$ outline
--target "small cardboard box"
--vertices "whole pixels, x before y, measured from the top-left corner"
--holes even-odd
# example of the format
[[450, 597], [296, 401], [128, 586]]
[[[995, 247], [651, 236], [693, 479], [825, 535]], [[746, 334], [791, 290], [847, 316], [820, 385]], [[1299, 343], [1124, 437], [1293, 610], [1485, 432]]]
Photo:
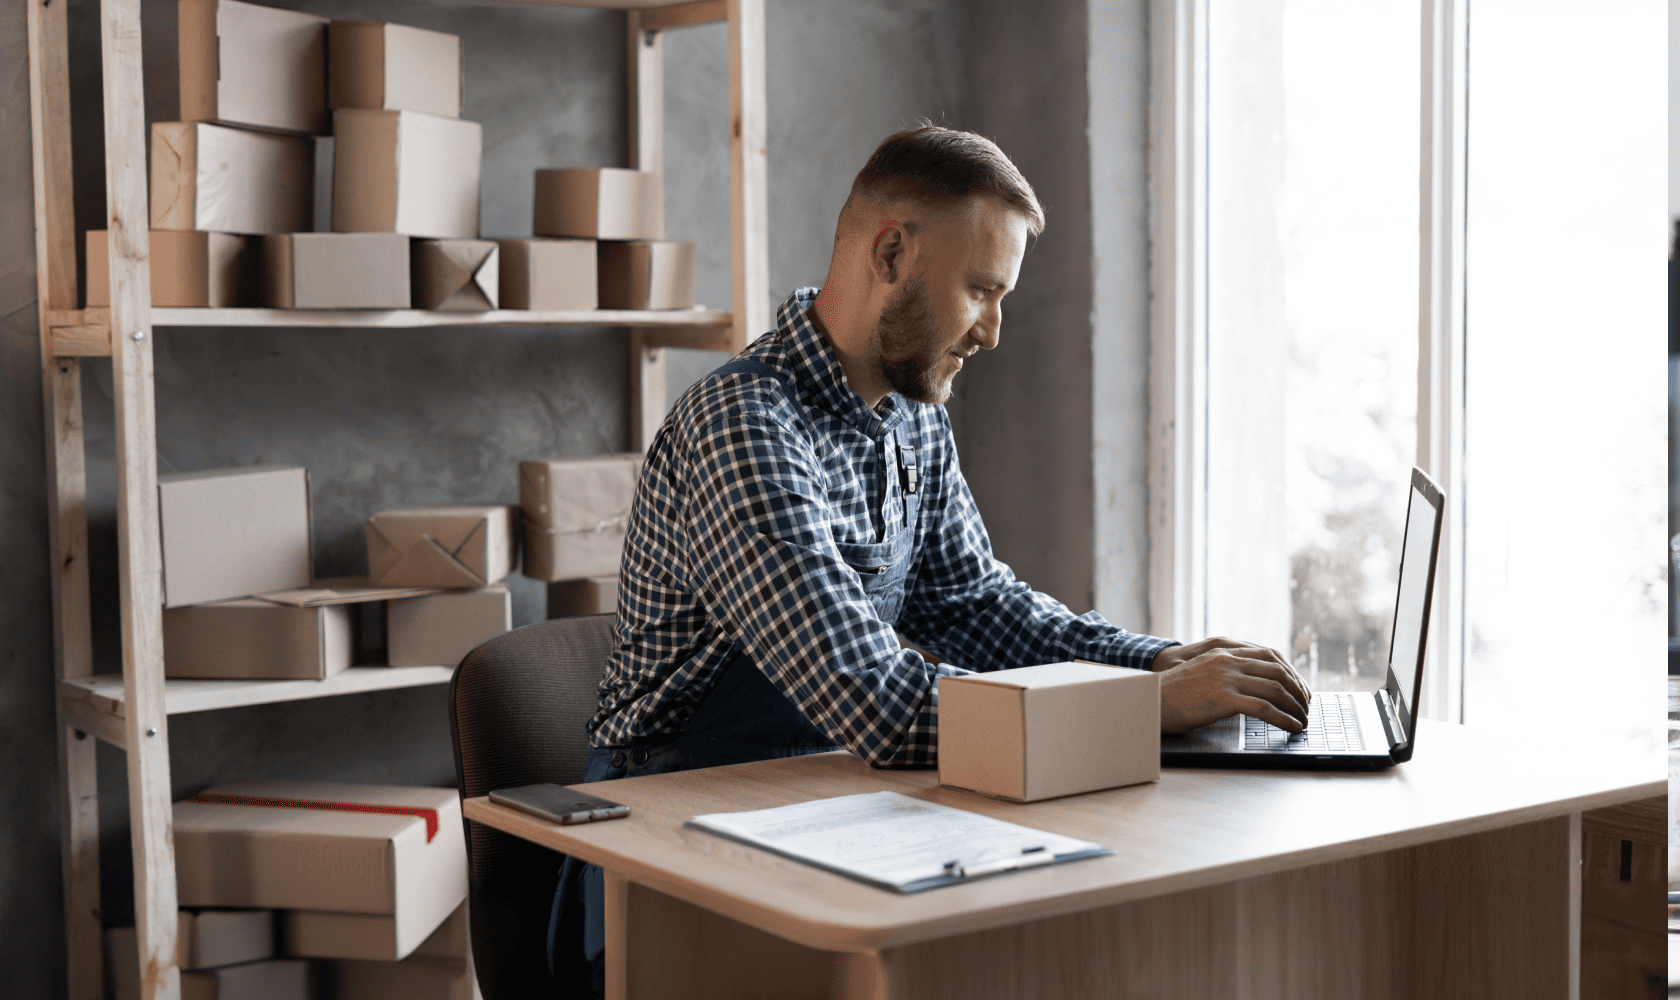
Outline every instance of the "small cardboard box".
[[[255, 304], [256, 273], [261, 253], [251, 249], [247, 236], [197, 231], [153, 230], [148, 234], [152, 307], [224, 308]], [[89, 230], [86, 234], [87, 307], [109, 306], [109, 243], [107, 230]]]
[[410, 952], [398, 952], [394, 919], [384, 915], [340, 913], [322, 911], [292, 910], [282, 912], [288, 954], [297, 957], [398, 961], [412, 956], [466, 960], [468, 956], [466, 908], [463, 903], [428, 937]]
[[251, 467], [158, 475], [165, 604], [166, 609], [243, 597], [268, 591], [307, 587], [311, 582], [312, 553], [308, 472], [304, 469], [274, 466]]
[[1160, 675], [1145, 671], [1079, 661], [939, 678], [938, 687], [939, 783], [1016, 801], [1031, 801], [1160, 779]]
[[254, 235], [311, 230], [313, 219], [315, 141], [312, 137], [245, 130], [198, 122], [157, 122], [152, 124], [150, 222], [151, 230], [196, 230]]
[[561, 311], [576, 310], [595, 310], [598, 306], [597, 253], [595, 241], [558, 239], [504, 239], [500, 241], [500, 308]]
[[587, 238], [610, 240], [664, 240], [663, 191], [658, 174], [617, 168], [590, 169], [542, 169], [535, 172], [533, 234], [540, 236]]
[[478, 224], [481, 129], [478, 123], [412, 111], [341, 109], [333, 112], [335, 141], [333, 195], [333, 230], [340, 232], [392, 232], [427, 238], [477, 238]]
[[370, 914], [393, 918], [396, 952], [407, 955], [436, 930], [465, 899], [467, 868], [458, 791], [454, 789], [289, 781], [241, 781], [224, 783], [174, 805], [174, 838], [180, 900], [190, 906], [250, 906]]
[[426, 586], [448, 588], [481, 588], [507, 577], [513, 570], [516, 550], [516, 524], [511, 508], [501, 504], [428, 508], [400, 508], [381, 512], [368, 519], [366, 527], [371, 583], [375, 586]]
[[310, 963], [304, 960], [278, 959], [268, 961], [201, 971], [188, 971], [181, 974], [183, 1000], [313, 1000], [314, 993], [311, 987]]
[[264, 237], [263, 243], [269, 307], [289, 309], [407, 309], [411, 303], [409, 238], [391, 233], [287, 233]]
[[182, 678], [269, 679], [324, 679], [342, 672], [352, 664], [354, 650], [349, 604], [294, 607], [257, 599], [244, 599], [165, 610], [163, 617], [166, 677]]
[[328, 29], [328, 104], [334, 109], [408, 110], [448, 117], [460, 117], [463, 87], [461, 48], [459, 36], [407, 26], [367, 21], [333, 20]]
[[585, 458], [536, 460], [521, 462], [521, 505], [526, 521], [526, 559], [524, 575], [550, 581], [616, 575], [635, 491], [644, 458], [638, 452]]
[[182, 119], [305, 133], [326, 133], [325, 17], [229, 0], [178, 0], [179, 94]]
[[613, 575], [581, 579], [565, 580], [549, 583], [547, 589], [546, 615], [549, 619], [616, 612], [618, 603], [618, 577]]
[[603, 309], [683, 309], [693, 307], [696, 298], [695, 245], [689, 241], [660, 242], [638, 241], [634, 242], [602, 242], [598, 244], [599, 302]]
[[470, 963], [460, 959], [415, 956], [399, 962], [348, 960], [335, 962], [330, 977], [335, 987], [334, 995], [340, 1000], [477, 1000], [479, 994]]
[[387, 628], [388, 664], [394, 666], [455, 665], [478, 644], [512, 628], [511, 596], [504, 586], [484, 588], [390, 601], [387, 606]]
[[456, 239], [452, 240], [415, 240], [412, 249], [413, 308], [448, 311], [476, 311], [497, 309], [500, 291], [499, 245], [493, 241]]
[[[177, 964], [182, 970], [204, 969], [260, 961], [274, 957], [274, 912], [265, 910], [179, 911], [176, 941]], [[140, 994], [136, 927], [112, 927], [105, 931], [105, 953], [113, 997], [117, 1000], [137, 1000]]]

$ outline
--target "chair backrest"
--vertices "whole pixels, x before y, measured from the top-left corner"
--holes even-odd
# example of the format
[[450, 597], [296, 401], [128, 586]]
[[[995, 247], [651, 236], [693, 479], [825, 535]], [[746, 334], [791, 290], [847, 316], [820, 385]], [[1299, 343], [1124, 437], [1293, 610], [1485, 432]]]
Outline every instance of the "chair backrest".
[[[598, 708], [598, 687], [614, 642], [612, 613], [544, 621], [505, 633], [478, 646], [463, 659], [450, 682], [450, 707], [458, 786], [463, 799], [510, 787], [543, 782], [570, 784], [583, 780], [588, 745], [585, 724]], [[484, 1000], [556, 996], [561, 986], [589, 982], [588, 967], [548, 971], [547, 928], [562, 855], [469, 820], [464, 824], [469, 864], [469, 916], [474, 963]]]

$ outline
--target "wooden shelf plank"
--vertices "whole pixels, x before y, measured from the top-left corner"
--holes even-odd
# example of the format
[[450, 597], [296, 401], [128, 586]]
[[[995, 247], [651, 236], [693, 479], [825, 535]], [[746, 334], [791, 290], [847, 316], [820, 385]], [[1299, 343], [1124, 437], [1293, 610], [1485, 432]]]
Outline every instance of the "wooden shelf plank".
[[[388, 667], [356, 666], [326, 680], [286, 680], [274, 681], [171, 679], [164, 681], [167, 714], [174, 715], [241, 706], [326, 697], [362, 692], [448, 683], [454, 670], [448, 666]], [[125, 715], [122, 679], [117, 673], [62, 680], [60, 691], [65, 699], [118, 718]]]
[[411, 328], [451, 326], [626, 326], [667, 328], [673, 330], [708, 330], [732, 325], [733, 317], [731, 311], [700, 308], [681, 310], [609, 310], [573, 311], [498, 310], [478, 312], [407, 310], [292, 310], [257, 308], [154, 308], [151, 313], [154, 327], [222, 327]]

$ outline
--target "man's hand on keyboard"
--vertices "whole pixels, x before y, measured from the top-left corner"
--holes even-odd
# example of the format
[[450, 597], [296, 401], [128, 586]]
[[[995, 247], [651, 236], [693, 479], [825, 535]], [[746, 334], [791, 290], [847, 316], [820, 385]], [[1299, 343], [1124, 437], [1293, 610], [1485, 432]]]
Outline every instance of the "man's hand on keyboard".
[[1170, 733], [1181, 732], [1237, 714], [1253, 716], [1290, 732], [1299, 732], [1306, 726], [1311, 695], [1289, 663], [1275, 649], [1216, 636], [1193, 643], [1165, 648], [1156, 655], [1152, 669], [1161, 674], [1161, 730]]

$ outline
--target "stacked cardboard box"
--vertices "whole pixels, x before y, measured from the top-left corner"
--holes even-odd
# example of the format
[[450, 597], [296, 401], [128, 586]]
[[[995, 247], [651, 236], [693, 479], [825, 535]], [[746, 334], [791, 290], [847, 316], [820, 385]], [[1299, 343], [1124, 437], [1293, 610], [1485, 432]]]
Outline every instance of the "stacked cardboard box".
[[[220, 1000], [304, 1000], [309, 996], [310, 962], [276, 958], [273, 910], [179, 910], [176, 939], [176, 964], [182, 971], [183, 997], [211, 997]], [[115, 1000], [138, 1000], [141, 994], [137, 935], [134, 926], [110, 928], [105, 933], [105, 953], [109, 995]]]
[[627, 530], [630, 508], [644, 457], [633, 453], [573, 459], [532, 460], [521, 463], [521, 505], [525, 521], [526, 553], [524, 574], [538, 579], [554, 581], [616, 575]]
[[465, 903], [412, 952], [400, 957], [393, 952], [386, 937], [368, 934], [368, 927], [354, 922], [355, 915], [288, 911], [284, 912], [288, 952], [294, 955], [327, 959], [323, 981], [339, 1000], [475, 1000], [479, 996], [472, 968]]
[[[532, 231], [540, 237], [585, 238], [599, 241], [595, 269], [598, 307], [610, 309], [668, 309], [693, 307], [695, 300], [695, 256], [692, 242], [665, 242], [662, 188], [658, 174], [613, 168], [593, 169], [537, 170]], [[568, 272], [574, 282], [580, 273], [575, 267]]]

